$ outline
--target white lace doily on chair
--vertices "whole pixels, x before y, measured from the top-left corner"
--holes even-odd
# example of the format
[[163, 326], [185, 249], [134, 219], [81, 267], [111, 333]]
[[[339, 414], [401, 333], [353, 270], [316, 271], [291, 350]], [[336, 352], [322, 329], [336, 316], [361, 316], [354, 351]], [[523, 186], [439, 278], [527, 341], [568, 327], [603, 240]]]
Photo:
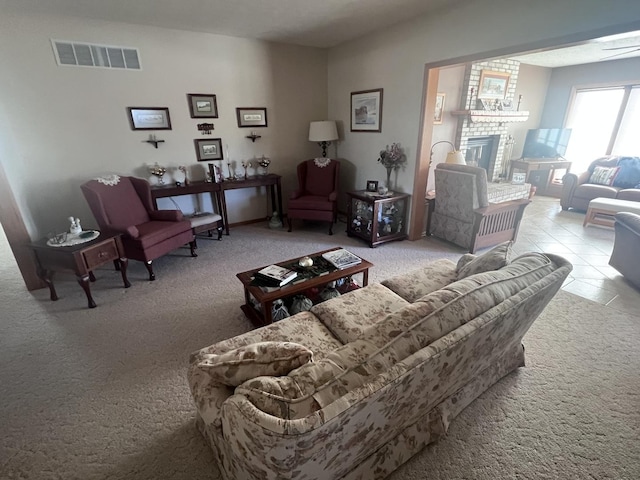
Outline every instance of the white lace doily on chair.
[[315, 158], [314, 161], [315, 165], [320, 168], [323, 168], [327, 166], [331, 163], [331, 159], [329, 158], [324, 157], [320, 158]]

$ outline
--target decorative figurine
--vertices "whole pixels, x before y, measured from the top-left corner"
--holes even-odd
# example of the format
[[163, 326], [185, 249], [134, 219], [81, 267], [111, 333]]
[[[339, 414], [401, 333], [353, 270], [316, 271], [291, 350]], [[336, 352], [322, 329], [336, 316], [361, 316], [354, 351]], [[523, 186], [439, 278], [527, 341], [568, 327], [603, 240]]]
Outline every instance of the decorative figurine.
[[70, 227], [69, 232], [76, 235], [81, 233], [82, 231], [82, 227], [81, 227], [79, 218], [75, 218], [71, 216], [72, 217], [68, 217], [68, 218], [70, 222]]
[[149, 167], [149, 171], [150, 173], [158, 178], [158, 184], [160, 185], [164, 185], [164, 181], [163, 177], [166, 172], [166, 167], [162, 166], [161, 166], [156, 162], [153, 166]]
[[313, 260], [312, 258], [308, 256], [303, 256], [305, 257], [300, 258], [298, 264], [299, 262], [299, 266], [306, 268], [311, 267], [313, 264]]
[[274, 211], [271, 218], [269, 222], [269, 228], [275, 229], [280, 228], [282, 228], [283, 225], [280, 219], [277, 211]]
[[268, 168], [271, 162], [271, 160], [263, 155], [262, 156], [260, 160], [259, 159], [258, 165], [264, 169], [264, 175], [268, 175]]
[[187, 167], [183, 165], [184, 166], [179, 166], [178, 169], [179, 170], [183, 173], [184, 177], [184, 178], [183, 182], [185, 186], [189, 184], [189, 181], [187, 175]]

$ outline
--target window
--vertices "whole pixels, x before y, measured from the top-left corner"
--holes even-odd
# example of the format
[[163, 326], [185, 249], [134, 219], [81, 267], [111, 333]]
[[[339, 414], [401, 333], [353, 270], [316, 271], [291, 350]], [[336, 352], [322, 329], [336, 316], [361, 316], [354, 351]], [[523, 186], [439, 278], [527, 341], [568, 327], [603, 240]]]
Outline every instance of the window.
[[574, 171], [584, 171], [593, 160], [601, 156], [610, 155], [627, 155], [640, 156], [640, 136], [636, 135], [640, 128], [640, 85], [629, 85], [605, 88], [582, 89], [577, 91], [567, 119], [566, 127], [573, 129], [565, 157], [574, 164]]

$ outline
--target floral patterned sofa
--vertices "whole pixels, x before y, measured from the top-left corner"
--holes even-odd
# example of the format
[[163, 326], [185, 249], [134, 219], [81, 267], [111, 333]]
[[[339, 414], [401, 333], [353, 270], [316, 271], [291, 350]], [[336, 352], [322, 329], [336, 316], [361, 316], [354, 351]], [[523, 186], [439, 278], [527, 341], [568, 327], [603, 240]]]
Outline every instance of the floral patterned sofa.
[[532, 253], [510, 260], [510, 241], [480, 256], [465, 254], [457, 264], [443, 258], [419, 269], [357, 290], [314, 306], [311, 311], [303, 312], [276, 323], [206, 347], [191, 356], [188, 379], [197, 410], [197, 424], [213, 450], [223, 477], [228, 480], [261, 479], [383, 479], [426, 445], [446, 434], [450, 422], [472, 401], [508, 373], [524, 364], [523, 336], [560, 287], [573, 267], [562, 257]]

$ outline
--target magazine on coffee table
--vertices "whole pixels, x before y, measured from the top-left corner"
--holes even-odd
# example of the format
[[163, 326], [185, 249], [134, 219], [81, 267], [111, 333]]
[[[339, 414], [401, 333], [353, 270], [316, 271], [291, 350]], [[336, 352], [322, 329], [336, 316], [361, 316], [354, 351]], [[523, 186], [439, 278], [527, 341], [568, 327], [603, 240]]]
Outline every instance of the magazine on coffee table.
[[362, 261], [359, 257], [345, 249], [343, 248], [328, 252], [322, 254], [322, 257], [329, 262], [334, 266], [339, 269], [343, 269], [351, 267], [358, 264]]
[[270, 265], [256, 272], [255, 277], [260, 280], [272, 286], [282, 286], [293, 280], [297, 276], [297, 272], [277, 265]]

